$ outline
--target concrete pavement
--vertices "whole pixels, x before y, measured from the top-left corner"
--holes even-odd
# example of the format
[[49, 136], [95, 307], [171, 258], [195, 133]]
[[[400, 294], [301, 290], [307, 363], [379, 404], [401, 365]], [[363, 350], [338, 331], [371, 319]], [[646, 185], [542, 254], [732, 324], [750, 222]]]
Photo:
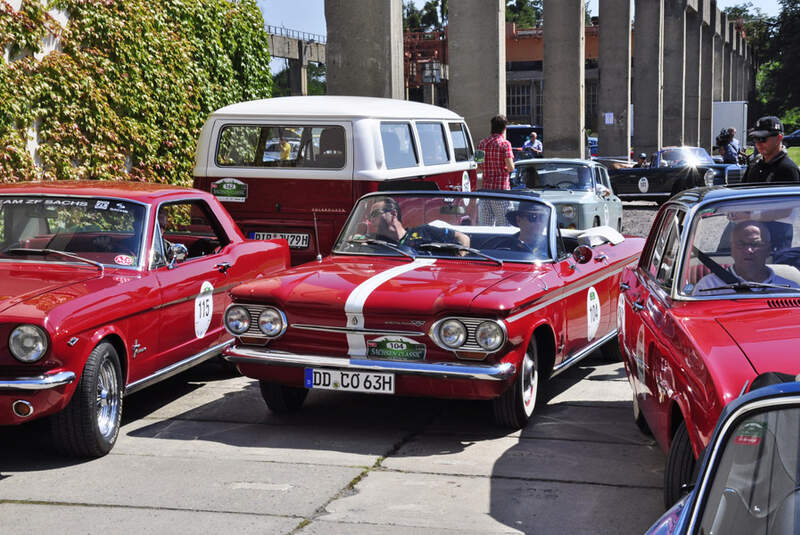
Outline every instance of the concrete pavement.
[[213, 362], [126, 398], [123, 426], [117, 445], [108, 456], [87, 462], [60, 458], [49, 450], [44, 425], [0, 429], [0, 528], [4, 535], [56, 530], [60, 533], [224, 533], [434, 533], [642, 533], [660, 516], [664, 457], [651, 439], [640, 434], [632, 420], [629, 388], [621, 364], [607, 364], [591, 358], [555, 378], [547, 389], [547, 406], [540, 405], [533, 422], [521, 432], [507, 432], [491, 426], [491, 411], [486, 403], [313, 392], [301, 412], [280, 418], [266, 411], [255, 381], [232, 375]]

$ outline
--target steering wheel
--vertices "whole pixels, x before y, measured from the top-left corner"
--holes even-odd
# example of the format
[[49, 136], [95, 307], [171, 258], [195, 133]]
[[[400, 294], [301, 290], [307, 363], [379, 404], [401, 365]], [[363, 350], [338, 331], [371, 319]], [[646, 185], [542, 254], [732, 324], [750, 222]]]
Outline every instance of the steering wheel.
[[486, 241], [481, 247], [481, 249], [489, 249], [504, 250], [533, 253], [533, 251], [526, 243], [513, 236], [496, 236]]

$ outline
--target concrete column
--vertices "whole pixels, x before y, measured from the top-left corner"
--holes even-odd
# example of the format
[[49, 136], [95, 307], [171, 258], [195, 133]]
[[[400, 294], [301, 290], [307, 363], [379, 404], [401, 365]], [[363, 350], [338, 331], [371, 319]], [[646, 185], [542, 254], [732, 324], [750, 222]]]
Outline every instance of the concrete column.
[[297, 40], [298, 50], [298, 59], [289, 59], [289, 85], [292, 96], [300, 96], [308, 94], [307, 70], [307, 60], [304, 53], [305, 43], [301, 40]]
[[683, 132], [684, 144], [692, 146], [698, 146], [700, 137], [699, 131], [700, 125], [700, 94], [701, 72], [705, 67], [702, 63], [702, 44], [701, 39], [702, 19], [701, 14], [689, 8], [686, 12], [685, 85], [684, 128]]
[[725, 68], [723, 76], [724, 77], [723, 98], [724, 101], [732, 101], [732, 90], [731, 86], [733, 67], [732, 63], [734, 58], [733, 53], [733, 33], [732, 29], [733, 23], [726, 22], [725, 62]]
[[601, 23], [599, 38], [599, 74], [598, 107], [599, 112], [598, 131], [599, 154], [605, 156], [628, 156], [630, 148], [630, 119], [629, 115], [631, 96], [631, 42], [630, 38], [631, 28], [631, 11], [630, 0], [599, 0], [599, 14]]
[[583, 1], [565, 2], [561, 0], [544, 0], [544, 16], [548, 22], [544, 26], [543, 53], [544, 99], [543, 132], [545, 154], [549, 157], [562, 157], [583, 158], [585, 143], [584, 117], [585, 97], [584, 65], [585, 61], [585, 7]]
[[490, 133], [490, 120], [493, 116], [506, 113], [505, 38], [505, 2], [501, 0], [459, 0], [448, 4], [448, 19], [449, 101], [450, 107], [465, 118], [476, 144]]
[[325, 0], [325, 13], [327, 29], [327, 92], [331, 95], [353, 95], [404, 99], [402, 12], [402, 0]]
[[724, 75], [725, 62], [724, 47], [724, 26], [721, 24], [724, 14], [715, 8], [713, 11], [714, 15], [714, 24], [712, 29], [714, 41], [714, 70], [713, 101], [723, 101]]
[[664, 37], [664, 56], [663, 139], [664, 145], [683, 145], [684, 141], [683, 132], [684, 128], [686, 37], [686, 0], [665, 0]]
[[701, 28], [701, 64], [700, 87], [700, 104], [699, 145], [710, 152], [713, 144], [714, 137], [712, 133], [713, 117], [713, 90], [715, 70], [714, 27], [715, 10], [711, 4], [711, 0], [701, 0], [703, 7], [702, 11], [704, 23]]
[[635, 0], [633, 87], [634, 111], [634, 141], [635, 153], [644, 152], [650, 154], [661, 148], [662, 142], [663, 74], [664, 20], [664, 0]]

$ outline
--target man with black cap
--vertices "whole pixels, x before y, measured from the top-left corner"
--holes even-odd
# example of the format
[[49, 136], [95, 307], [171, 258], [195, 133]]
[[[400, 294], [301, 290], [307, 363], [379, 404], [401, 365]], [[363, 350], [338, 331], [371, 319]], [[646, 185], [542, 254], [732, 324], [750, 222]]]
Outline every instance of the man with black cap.
[[749, 132], [749, 137], [753, 139], [756, 145], [756, 149], [759, 154], [754, 161], [750, 163], [743, 177], [741, 182], [800, 182], [800, 169], [788, 156], [787, 151], [782, 147], [783, 131], [783, 125], [777, 117], [771, 116], [765, 116], [758, 120], [755, 127]]
[[642, 168], [647, 167], [647, 163], [646, 161], [647, 157], [646, 153], [640, 153], [637, 163], [632, 166], [635, 168]]

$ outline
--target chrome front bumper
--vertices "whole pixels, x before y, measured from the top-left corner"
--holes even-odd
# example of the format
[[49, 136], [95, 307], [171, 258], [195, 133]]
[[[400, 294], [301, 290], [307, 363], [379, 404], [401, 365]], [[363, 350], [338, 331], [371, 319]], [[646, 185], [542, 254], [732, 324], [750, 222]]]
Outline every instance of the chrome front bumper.
[[71, 372], [61, 372], [53, 374], [32, 377], [22, 377], [14, 379], [0, 379], [0, 390], [18, 390], [31, 391], [44, 390], [61, 386], [68, 384], [74, 381], [76, 377], [75, 373]]
[[508, 362], [495, 365], [474, 363], [411, 361], [389, 361], [360, 358], [341, 358], [298, 354], [243, 347], [230, 347], [223, 352], [224, 359], [236, 364], [255, 364], [346, 369], [378, 371], [443, 378], [455, 378], [502, 381], [513, 377], [515, 373], [515, 366]]

